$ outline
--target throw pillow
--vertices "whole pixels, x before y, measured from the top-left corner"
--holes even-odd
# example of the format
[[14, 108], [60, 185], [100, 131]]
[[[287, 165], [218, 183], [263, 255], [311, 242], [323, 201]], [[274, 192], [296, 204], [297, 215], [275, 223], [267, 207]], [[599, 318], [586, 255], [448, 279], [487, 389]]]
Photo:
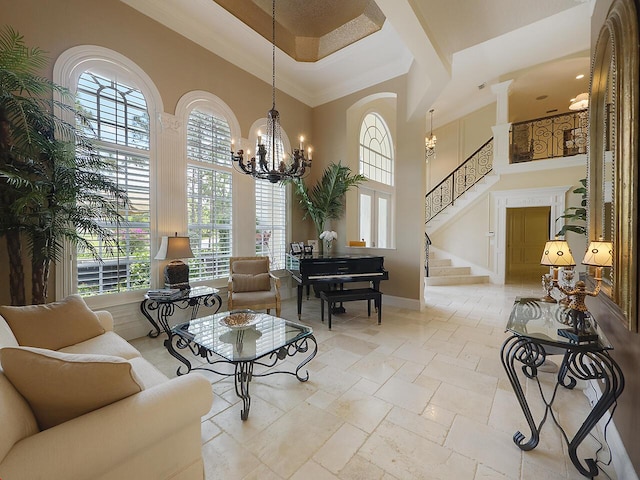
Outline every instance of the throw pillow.
[[96, 314], [88, 308], [81, 296], [77, 295], [71, 295], [61, 301], [47, 304], [16, 307], [12, 306], [0, 306], [0, 313], [5, 319], [20, 345], [55, 350], [81, 342], [97, 336], [105, 332]]
[[267, 272], [255, 275], [249, 274], [233, 274], [232, 277], [233, 286], [232, 287], [234, 292], [270, 291], [271, 287], [270, 276]]
[[71, 354], [30, 347], [5, 347], [0, 352], [1, 363], [5, 375], [15, 388], [28, 402], [37, 420], [40, 430], [44, 430], [105, 406], [141, 391], [142, 383], [135, 374], [130, 363], [119, 357], [89, 354]]

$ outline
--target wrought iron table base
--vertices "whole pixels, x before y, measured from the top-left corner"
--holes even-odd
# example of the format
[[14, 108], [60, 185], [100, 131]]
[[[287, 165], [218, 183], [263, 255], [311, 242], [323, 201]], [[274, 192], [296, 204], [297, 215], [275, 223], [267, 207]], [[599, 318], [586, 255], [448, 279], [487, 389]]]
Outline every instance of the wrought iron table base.
[[[243, 401], [243, 407], [241, 411], [241, 420], [247, 420], [249, 413], [251, 399], [249, 391], [249, 385], [253, 377], [263, 377], [280, 373], [293, 375], [301, 382], [306, 382], [309, 378], [309, 373], [305, 370], [303, 377], [300, 373], [303, 367], [315, 357], [318, 347], [314, 335], [309, 335], [253, 360], [239, 361], [230, 361], [223, 358], [212, 351], [178, 335], [172, 334], [163, 342], [170, 354], [186, 366], [186, 371], [182, 372], [183, 366], [178, 367], [176, 371], [177, 375], [182, 375], [195, 370], [203, 370], [225, 376], [234, 376], [235, 389], [237, 396]], [[258, 374], [254, 373], [254, 365], [259, 365], [268, 368], [274, 367], [279, 362], [298, 353], [307, 353], [310, 349], [310, 342], [313, 342], [313, 350], [296, 368], [294, 372], [282, 370], [270, 371]], [[178, 350], [187, 348], [195, 355], [205, 359], [209, 365], [214, 366], [218, 364], [234, 365], [234, 373], [224, 372], [204, 366], [192, 366], [191, 362], [181, 354]], [[265, 361], [258, 361], [265, 358]]]
[[[557, 382], [550, 400], [546, 400], [537, 376], [538, 369], [544, 362], [547, 355], [543, 345], [525, 337], [513, 335], [504, 342], [501, 351], [501, 360], [525, 417], [531, 432], [530, 439], [526, 441], [526, 436], [518, 430], [513, 437], [514, 442], [521, 450], [528, 451], [536, 447], [539, 442], [541, 429], [549, 415], [560, 429], [567, 445], [570, 459], [581, 474], [589, 478], [599, 475], [595, 459], [585, 459], [586, 468], [577, 456], [577, 449], [608, 409], [614, 404], [624, 387], [624, 378], [621, 370], [615, 361], [608, 355], [607, 351], [593, 351], [578, 345], [567, 349], [557, 375]], [[577, 383], [576, 379], [585, 380], [599, 380], [602, 390], [601, 396], [573, 438], [569, 439], [557, 420], [552, 408], [559, 386], [572, 390]], [[536, 380], [542, 399], [545, 404], [545, 413], [537, 426], [529, 407], [517, 374], [515, 361], [522, 363], [522, 371], [527, 378]]]
[[[214, 313], [217, 313], [221, 306], [222, 301], [217, 291], [200, 296], [179, 298], [172, 300], [159, 300], [146, 298], [141, 302], [140, 307], [141, 312], [154, 328], [147, 334], [150, 338], [157, 338], [163, 330], [169, 337], [171, 328], [169, 320], [174, 314], [177, 308], [184, 310], [191, 307], [191, 320], [196, 319], [200, 306], [211, 307], [217, 304], [217, 307]], [[154, 319], [153, 312], [157, 312]]]

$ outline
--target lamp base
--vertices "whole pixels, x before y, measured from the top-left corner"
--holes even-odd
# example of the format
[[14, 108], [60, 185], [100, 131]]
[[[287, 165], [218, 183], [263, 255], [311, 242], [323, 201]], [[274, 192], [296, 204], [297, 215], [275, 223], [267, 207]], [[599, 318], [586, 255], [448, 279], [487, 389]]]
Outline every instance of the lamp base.
[[577, 343], [590, 342], [597, 341], [599, 337], [597, 333], [580, 332], [573, 328], [565, 328], [563, 329], [558, 329], [557, 332], [560, 336], [567, 338], [572, 341]]
[[189, 266], [180, 260], [174, 260], [165, 266], [164, 273], [165, 287], [167, 288], [185, 290], [190, 289], [189, 280]]

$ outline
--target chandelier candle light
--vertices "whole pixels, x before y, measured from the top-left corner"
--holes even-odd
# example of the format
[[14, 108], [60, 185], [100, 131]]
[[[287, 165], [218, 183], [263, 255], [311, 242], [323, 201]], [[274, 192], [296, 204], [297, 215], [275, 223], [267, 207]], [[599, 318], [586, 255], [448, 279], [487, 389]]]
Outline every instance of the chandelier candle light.
[[429, 160], [430, 157], [435, 155], [435, 148], [437, 140], [436, 136], [433, 133], [433, 116], [434, 108], [429, 111], [431, 117], [430, 126], [430, 135], [425, 137], [425, 148], [426, 160]]
[[272, 183], [277, 183], [285, 180], [304, 177], [311, 165], [312, 156], [310, 146], [308, 150], [308, 158], [305, 157], [304, 144], [304, 137], [300, 137], [299, 148], [292, 150], [291, 161], [287, 164], [287, 159], [282, 151], [282, 136], [279, 113], [276, 109], [275, 100], [276, 89], [275, 82], [275, 5], [277, 1], [273, 0], [272, 5], [272, 107], [267, 114], [267, 127], [266, 138], [258, 131], [258, 149], [256, 157], [251, 157], [247, 150], [247, 157], [249, 161], [245, 161], [245, 152], [241, 149], [234, 153], [234, 144], [232, 140], [231, 158], [241, 172], [260, 179], [265, 179]]

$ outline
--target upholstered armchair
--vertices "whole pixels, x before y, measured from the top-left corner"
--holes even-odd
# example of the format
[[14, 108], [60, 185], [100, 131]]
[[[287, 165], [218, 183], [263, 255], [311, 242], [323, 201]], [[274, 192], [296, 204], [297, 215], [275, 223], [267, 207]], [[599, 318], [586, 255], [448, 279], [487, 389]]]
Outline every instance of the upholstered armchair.
[[269, 269], [269, 258], [262, 256], [254, 257], [230, 257], [230, 274], [228, 284], [228, 310], [244, 309], [261, 310], [265, 309], [268, 314], [272, 308], [276, 309], [276, 316], [280, 316], [281, 308], [280, 285], [280, 279], [271, 273]]

